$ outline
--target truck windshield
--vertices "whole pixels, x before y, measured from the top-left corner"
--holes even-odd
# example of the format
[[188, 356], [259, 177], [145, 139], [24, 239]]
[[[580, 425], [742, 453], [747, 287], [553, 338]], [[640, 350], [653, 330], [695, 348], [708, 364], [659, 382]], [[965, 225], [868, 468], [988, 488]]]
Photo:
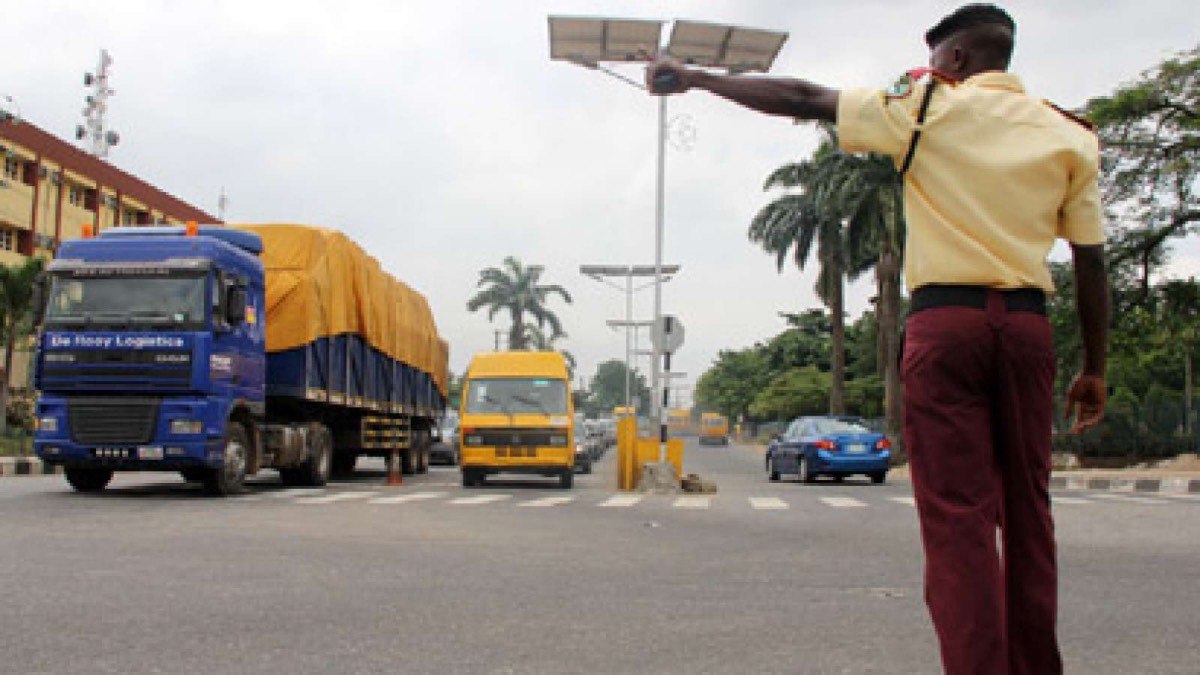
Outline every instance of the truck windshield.
[[196, 329], [205, 326], [206, 310], [206, 277], [198, 275], [173, 277], [157, 276], [79, 278], [54, 276], [46, 312], [46, 325], [50, 328], [61, 327], [107, 329]]
[[468, 396], [465, 408], [467, 413], [501, 413], [506, 414], [533, 413], [563, 415], [568, 412], [566, 386], [564, 381], [540, 378], [496, 378], [470, 380], [468, 386]]

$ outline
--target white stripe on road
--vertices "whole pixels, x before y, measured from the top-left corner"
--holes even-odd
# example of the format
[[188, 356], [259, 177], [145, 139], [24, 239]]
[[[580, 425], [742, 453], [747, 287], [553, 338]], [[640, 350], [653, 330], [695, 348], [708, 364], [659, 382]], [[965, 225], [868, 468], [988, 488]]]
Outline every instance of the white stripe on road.
[[839, 508], [851, 508], [866, 507], [865, 503], [856, 499], [847, 497], [823, 497], [819, 500], [830, 507]]
[[698, 496], [686, 496], [677, 498], [673, 504], [673, 508], [701, 510], [708, 509], [711, 504], [711, 498]]
[[909, 506], [915, 507], [915, 498], [911, 496], [899, 496], [895, 497], [890, 498], [891, 501]]
[[598, 505], [601, 507], [630, 507], [635, 505], [642, 501], [643, 496], [639, 495], [614, 495]]
[[517, 505], [521, 507], [551, 507], [566, 504], [574, 501], [575, 497], [561, 496], [553, 496], [527, 501]]
[[395, 496], [375, 498], [368, 502], [372, 504], [400, 504], [443, 497], [448, 495], [446, 492], [421, 492]]
[[380, 493], [374, 491], [363, 491], [359, 492], [341, 492], [318, 497], [303, 497], [296, 499], [296, 503], [311, 504], [325, 504], [337, 502], [369, 498]]
[[1126, 501], [1142, 504], [1160, 505], [1169, 503], [1169, 501], [1155, 498], [1131, 496], [1126, 498]]
[[785, 510], [789, 508], [789, 505], [781, 499], [773, 497], [750, 497], [749, 500], [751, 507], [756, 510]]
[[449, 503], [457, 505], [479, 505], [498, 502], [511, 498], [511, 494], [496, 494], [494, 495], [483, 495], [471, 497], [460, 498], [452, 500]]
[[1089, 500], [1076, 497], [1058, 496], [1052, 496], [1052, 502], [1055, 504], [1084, 505], [1092, 504], [1093, 502]]

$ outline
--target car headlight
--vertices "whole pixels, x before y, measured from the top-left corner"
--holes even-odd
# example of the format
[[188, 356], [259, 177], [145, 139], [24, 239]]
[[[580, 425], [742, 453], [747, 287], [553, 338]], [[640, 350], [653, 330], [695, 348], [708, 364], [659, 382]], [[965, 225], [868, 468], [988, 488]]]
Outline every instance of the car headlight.
[[47, 416], [45, 417], [39, 417], [37, 424], [37, 429], [41, 431], [52, 432], [58, 432], [58, 417]]
[[170, 430], [170, 434], [187, 435], [196, 435], [203, 433], [203, 424], [201, 421], [188, 419], [176, 419], [171, 421]]

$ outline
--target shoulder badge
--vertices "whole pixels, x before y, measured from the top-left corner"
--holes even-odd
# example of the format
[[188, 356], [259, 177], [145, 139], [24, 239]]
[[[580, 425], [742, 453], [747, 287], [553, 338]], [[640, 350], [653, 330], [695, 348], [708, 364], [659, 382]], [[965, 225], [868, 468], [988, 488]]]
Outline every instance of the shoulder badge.
[[1092, 132], [1095, 132], [1095, 126], [1092, 122], [1061, 107], [1047, 100], [1043, 100], [1043, 103], [1059, 113], [1064, 117]]
[[955, 79], [937, 70], [926, 67], [921, 67], [909, 70], [894, 83], [885, 93], [888, 100], [894, 100], [906, 98], [913, 93], [915, 84], [927, 76], [946, 84], [954, 85], [958, 83]]

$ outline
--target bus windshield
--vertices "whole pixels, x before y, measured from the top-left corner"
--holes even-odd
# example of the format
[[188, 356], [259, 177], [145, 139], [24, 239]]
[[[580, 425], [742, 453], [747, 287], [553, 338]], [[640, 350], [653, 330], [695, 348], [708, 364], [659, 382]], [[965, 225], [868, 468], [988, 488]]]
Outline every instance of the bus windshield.
[[469, 380], [465, 413], [501, 413], [505, 414], [534, 413], [562, 415], [568, 412], [566, 385], [563, 381], [543, 378], [493, 378]]

